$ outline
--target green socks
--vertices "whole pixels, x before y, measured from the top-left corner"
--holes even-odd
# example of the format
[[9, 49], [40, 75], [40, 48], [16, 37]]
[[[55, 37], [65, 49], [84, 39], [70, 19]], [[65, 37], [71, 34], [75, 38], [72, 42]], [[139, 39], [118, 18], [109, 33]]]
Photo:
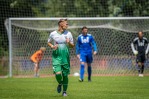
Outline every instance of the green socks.
[[66, 92], [67, 91], [68, 83], [68, 76], [63, 76], [63, 82], [62, 79], [62, 75], [60, 74], [56, 74], [56, 79], [59, 84], [63, 84], [63, 92]]
[[63, 76], [63, 92], [66, 92], [67, 91], [68, 83], [68, 76]]
[[59, 74], [54, 75], [56, 76], [56, 79], [59, 84], [63, 83], [62, 82], [62, 76], [63, 75]]

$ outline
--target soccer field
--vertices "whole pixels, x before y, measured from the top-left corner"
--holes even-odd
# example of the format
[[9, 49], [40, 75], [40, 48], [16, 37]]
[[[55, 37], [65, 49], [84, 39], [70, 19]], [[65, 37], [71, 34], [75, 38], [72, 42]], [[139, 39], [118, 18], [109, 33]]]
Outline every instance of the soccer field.
[[[78, 78], [77, 77], [73, 77], [71, 76], [69, 80], [69, 86], [66, 99], [149, 99], [149, 77], [145, 77], [141, 78], [132, 76], [133, 77], [120, 77], [110, 76], [112, 77], [100, 76], [96, 76], [92, 78], [92, 82], [88, 82], [85, 78], [85, 80], [82, 84], [82, 82], [78, 82]], [[51, 77], [47, 78], [1, 78], [0, 81], [0, 99], [63, 99], [62, 94], [58, 94], [56, 91], [57, 84], [54, 77]]]

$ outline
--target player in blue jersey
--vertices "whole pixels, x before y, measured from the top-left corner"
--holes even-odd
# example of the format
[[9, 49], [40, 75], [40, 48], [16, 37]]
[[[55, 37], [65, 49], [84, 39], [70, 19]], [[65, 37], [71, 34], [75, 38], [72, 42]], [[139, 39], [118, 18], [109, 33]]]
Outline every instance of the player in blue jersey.
[[[88, 33], [88, 28], [84, 26], [82, 29], [82, 34], [79, 35], [78, 38], [76, 46], [76, 52], [77, 56], [80, 60], [80, 77], [79, 81], [82, 82], [83, 82], [84, 78], [84, 74], [85, 70], [84, 71], [85, 67], [85, 63], [87, 63], [88, 68], [87, 66], [88, 76], [88, 81], [91, 81], [91, 75], [92, 71], [91, 64], [93, 60], [92, 54], [96, 55], [97, 51], [97, 49], [95, 41], [92, 35]], [[94, 50], [95, 51], [92, 51], [92, 47]]]

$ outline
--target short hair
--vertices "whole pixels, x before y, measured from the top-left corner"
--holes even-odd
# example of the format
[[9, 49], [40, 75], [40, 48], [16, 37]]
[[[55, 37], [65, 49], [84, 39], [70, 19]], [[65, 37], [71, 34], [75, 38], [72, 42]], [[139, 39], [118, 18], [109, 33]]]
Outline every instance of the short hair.
[[138, 31], [138, 36], [140, 32], [143, 34], [143, 31]]
[[47, 49], [44, 47], [40, 47], [40, 50], [45, 51]]
[[142, 32], [143, 34], [143, 31], [139, 31], [138, 32], [139, 35], [139, 32]]
[[88, 29], [85, 25], [84, 27], [83, 25], [82, 30], [84, 29]]
[[61, 19], [58, 21], [58, 25], [60, 25], [61, 22], [67, 21], [67, 19]]

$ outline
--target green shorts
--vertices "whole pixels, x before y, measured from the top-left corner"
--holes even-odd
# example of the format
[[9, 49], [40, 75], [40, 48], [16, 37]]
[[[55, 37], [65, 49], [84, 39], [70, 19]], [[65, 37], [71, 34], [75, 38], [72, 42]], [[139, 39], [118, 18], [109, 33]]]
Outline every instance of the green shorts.
[[54, 72], [55, 73], [60, 72], [64, 75], [66, 75], [70, 74], [70, 60], [69, 53], [69, 49], [68, 49], [66, 44], [60, 44], [59, 43], [58, 48], [57, 50], [53, 50], [52, 55], [52, 64]]
[[66, 76], [70, 74], [70, 65], [66, 64], [67, 65], [53, 65], [53, 69], [54, 73], [61, 72], [62, 72], [62, 75]]

